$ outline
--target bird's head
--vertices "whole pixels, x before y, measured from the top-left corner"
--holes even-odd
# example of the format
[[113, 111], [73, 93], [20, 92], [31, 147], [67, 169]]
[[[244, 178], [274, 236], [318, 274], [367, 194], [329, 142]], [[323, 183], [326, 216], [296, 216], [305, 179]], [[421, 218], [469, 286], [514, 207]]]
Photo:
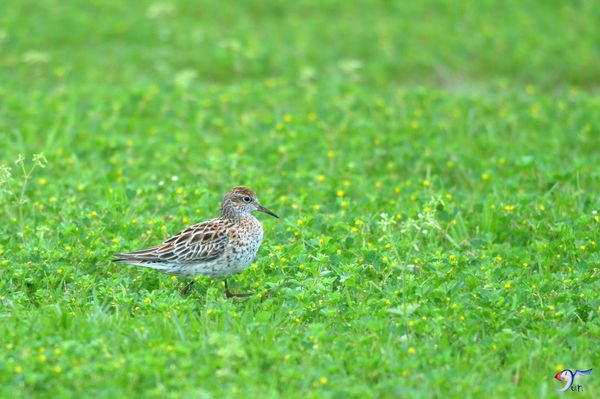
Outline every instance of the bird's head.
[[272, 211], [262, 205], [258, 200], [254, 191], [246, 187], [239, 186], [232, 189], [224, 196], [221, 206], [221, 216], [229, 218], [236, 218], [240, 216], [246, 216], [251, 214], [252, 212], [257, 211], [265, 213], [278, 218], [280, 217]]

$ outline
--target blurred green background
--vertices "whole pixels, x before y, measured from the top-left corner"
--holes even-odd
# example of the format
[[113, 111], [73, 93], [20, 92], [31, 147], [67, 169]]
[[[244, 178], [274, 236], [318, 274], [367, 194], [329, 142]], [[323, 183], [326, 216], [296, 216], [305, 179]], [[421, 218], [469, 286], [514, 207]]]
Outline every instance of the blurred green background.
[[[7, 0], [0, 5], [0, 363], [0, 397], [344, 398], [385, 397], [449, 398], [510, 397], [553, 398], [560, 384], [551, 377], [564, 368], [587, 368], [599, 365], [600, 257], [598, 250], [600, 171], [600, 4], [596, 1], [212, 1], [51, 1]], [[222, 193], [240, 183], [255, 188], [262, 203], [285, 217], [280, 220], [262, 218], [266, 237], [253, 266], [230, 281], [236, 289], [257, 291], [248, 301], [226, 301], [219, 282], [201, 278], [188, 298], [178, 293], [182, 280], [108, 262], [113, 254], [155, 244], [189, 224], [216, 216]], [[598, 375], [592, 374], [577, 397], [599, 397]]]
[[511, 84], [534, 84], [550, 88], [574, 86], [591, 89], [599, 83], [598, 52], [600, 12], [596, 1], [475, 1], [420, 1], [416, 2], [358, 1], [346, 4], [335, 1], [246, 1], [234, 2], [200, 1], [181, 2], [47, 1], [8, 1], [0, 17], [2, 28], [1, 44], [4, 85], [18, 82], [27, 87], [47, 87], [61, 71], [66, 82], [100, 85], [171, 83], [184, 78], [188, 70], [201, 82], [228, 83], [259, 79], [282, 78], [297, 82], [344, 80], [349, 72], [367, 85], [431, 85], [452, 88], [501, 81]]

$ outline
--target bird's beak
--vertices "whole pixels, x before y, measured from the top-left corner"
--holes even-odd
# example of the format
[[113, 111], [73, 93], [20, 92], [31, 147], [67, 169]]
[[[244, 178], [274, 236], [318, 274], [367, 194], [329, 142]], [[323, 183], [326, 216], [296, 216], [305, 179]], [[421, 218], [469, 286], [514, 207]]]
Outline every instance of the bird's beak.
[[257, 210], [261, 212], [265, 213], [277, 218], [280, 218], [277, 214], [265, 207], [261, 204], [258, 204], [258, 206]]
[[558, 380], [558, 381], [562, 381], [561, 380], [560, 376], [561, 372], [559, 372], [555, 374], [554, 378]]

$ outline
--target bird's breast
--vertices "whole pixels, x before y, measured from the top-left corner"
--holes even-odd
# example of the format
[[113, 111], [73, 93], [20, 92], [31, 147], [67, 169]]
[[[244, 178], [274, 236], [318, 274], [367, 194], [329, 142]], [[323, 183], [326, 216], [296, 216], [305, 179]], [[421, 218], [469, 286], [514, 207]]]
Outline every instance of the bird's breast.
[[237, 227], [230, 230], [229, 255], [231, 261], [239, 267], [244, 267], [250, 264], [253, 260], [259, 248], [263, 238], [263, 230], [259, 221], [255, 218], [251, 216], [241, 220]]

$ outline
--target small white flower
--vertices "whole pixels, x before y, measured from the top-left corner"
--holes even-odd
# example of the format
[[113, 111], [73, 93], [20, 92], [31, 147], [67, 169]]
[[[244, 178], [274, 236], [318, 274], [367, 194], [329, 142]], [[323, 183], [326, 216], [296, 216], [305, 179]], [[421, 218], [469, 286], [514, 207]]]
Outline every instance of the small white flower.
[[165, 185], [164, 184], [164, 181], [160, 180], [162, 181], [159, 181], [158, 185], [161, 186]]
[[174, 182], [178, 181], [178, 176], [175, 176], [175, 175], [171, 177], [171, 180]]

